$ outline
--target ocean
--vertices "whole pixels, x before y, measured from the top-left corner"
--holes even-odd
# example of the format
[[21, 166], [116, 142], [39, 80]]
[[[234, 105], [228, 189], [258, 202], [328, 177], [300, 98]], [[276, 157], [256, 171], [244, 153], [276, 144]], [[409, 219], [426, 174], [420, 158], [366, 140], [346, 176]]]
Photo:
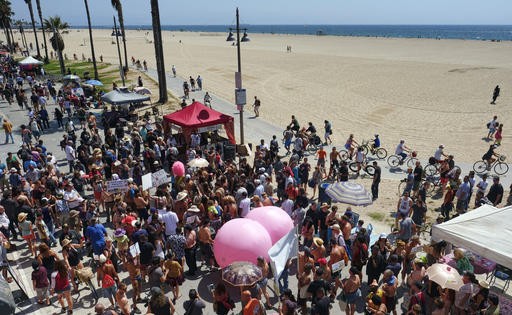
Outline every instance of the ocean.
[[[512, 40], [512, 25], [243, 25], [242, 28], [247, 28], [249, 33], [282, 34], [332, 35], [341, 36], [376, 37], [411, 38], [433, 38], [446, 39], [479, 40], [506, 41]], [[229, 27], [234, 26], [222, 25], [162, 25], [162, 30], [175, 31], [208, 32], [228, 32]], [[128, 29], [136, 29], [151, 30], [151, 25], [131, 25], [125, 27]], [[101, 28], [110, 28], [110, 26], [98, 27]]]

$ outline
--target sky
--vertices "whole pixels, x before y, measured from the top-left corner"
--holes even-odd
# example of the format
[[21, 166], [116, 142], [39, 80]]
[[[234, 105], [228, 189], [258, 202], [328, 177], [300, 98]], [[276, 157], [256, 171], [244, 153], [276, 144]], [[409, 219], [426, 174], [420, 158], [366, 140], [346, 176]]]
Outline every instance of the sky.
[[[485, 24], [512, 25], [512, 0], [337, 0], [246, 0], [242, 1], [220, 0], [200, 0], [184, 1], [160, 0], [161, 25], [231, 25], [235, 23], [235, 8], [239, 6], [241, 24], [361, 24], [409, 25], [414, 24], [449, 25], [474, 25]], [[40, 0], [44, 17], [58, 15], [72, 26], [82, 26], [87, 25], [84, 0]], [[122, 0], [125, 20], [125, 25], [151, 25], [150, 0]], [[109, 26], [113, 24], [112, 17], [114, 13], [109, 0], [88, 0], [93, 26]], [[11, 0], [16, 19], [30, 20], [28, 8], [23, 0]], [[37, 20], [36, 1], [32, 0]]]

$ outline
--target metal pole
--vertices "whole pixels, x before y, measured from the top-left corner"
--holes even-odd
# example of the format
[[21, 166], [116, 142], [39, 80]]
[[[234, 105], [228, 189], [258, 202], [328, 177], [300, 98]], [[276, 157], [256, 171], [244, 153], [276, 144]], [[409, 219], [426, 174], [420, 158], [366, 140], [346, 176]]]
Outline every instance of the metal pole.
[[123, 86], [125, 86], [124, 71], [121, 58], [121, 54], [119, 40], [118, 31], [117, 27], [116, 20], [115, 16], [113, 16], [114, 24], [114, 29], [116, 40], [118, 53], [120, 68], [120, 72]]
[[[241, 68], [241, 61], [240, 40], [240, 34], [239, 15], [239, 11], [237, 7], [236, 12], [236, 20], [237, 42], [237, 55], [238, 67], [238, 71], [240, 78], [240, 82], [242, 77]], [[240, 115], [240, 144], [244, 144], [244, 138], [243, 111], [244, 113], [243, 105], [240, 105], [239, 113]], [[240, 86], [241, 90], [242, 86]]]

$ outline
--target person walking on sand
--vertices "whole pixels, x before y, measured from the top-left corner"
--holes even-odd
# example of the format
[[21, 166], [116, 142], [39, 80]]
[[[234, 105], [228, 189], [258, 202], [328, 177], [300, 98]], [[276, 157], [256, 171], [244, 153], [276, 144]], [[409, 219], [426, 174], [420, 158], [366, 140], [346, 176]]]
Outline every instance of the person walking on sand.
[[498, 117], [495, 115], [492, 120], [487, 123], [488, 133], [487, 138], [488, 140], [492, 139], [493, 136], [496, 131], [496, 126], [497, 128], [498, 120], [497, 122]]
[[202, 89], [202, 79], [200, 75], [198, 75], [197, 79], [196, 77], [196, 81], [198, 88], [198, 90], [201, 91]]
[[12, 130], [13, 126], [11, 122], [6, 119], [8, 118], [4, 118], [3, 122], [3, 126], [2, 126], [4, 130], [6, 138], [5, 139], [5, 144], [7, 144], [9, 139], [9, 137], [14, 145], [14, 138], [13, 140]]
[[172, 69], [173, 77], [176, 78], [176, 70], [175, 65], [172, 65]]
[[259, 117], [259, 110], [261, 103], [259, 99], [258, 99], [256, 95], [254, 98], [255, 99], [253, 105], [255, 116], [255, 117]]
[[324, 123], [324, 132], [325, 130], [324, 137], [324, 145], [326, 145], [328, 144], [327, 140], [328, 142], [329, 140], [329, 144], [332, 144], [332, 141], [330, 136], [332, 135], [332, 127], [331, 123], [327, 120], [325, 120]]
[[204, 97], [204, 105], [208, 106], [208, 107], [212, 108], [211, 103], [212, 98], [209, 94], [207, 91]]
[[500, 88], [498, 84], [494, 89], [492, 99], [492, 101], [493, 102], [489, 103], [494, 105], [500, 93]]

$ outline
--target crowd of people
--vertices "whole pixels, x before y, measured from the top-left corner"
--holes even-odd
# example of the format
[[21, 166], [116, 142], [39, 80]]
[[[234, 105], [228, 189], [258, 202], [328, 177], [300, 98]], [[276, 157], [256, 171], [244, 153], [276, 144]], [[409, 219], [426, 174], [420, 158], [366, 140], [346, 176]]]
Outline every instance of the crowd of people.
[[[191, 289], [184, 299], [179, 288], [184, 282], [219, 270], [212, 250], [217, 231], [229, 220], [246, 216], [255, 207], [277, 205], [290, 215], [301, 234], [299, 257], [290, 261], [278, 282], [281, 294], [278, 312], [285, 315], [297, 313], [319, 315], [339, 313], [334, 303], [337, 299], [347, 314], [355, 314], [357, 305], [364, 303], [369, 314], [385, 314], [399, 311], [398, 298], [406, 293], [411, 299], [402, 307], [407, 314], [448, 314], [452, 308], [459, 314], [487, 312], [497, 305], [495, 296], [489, 293], [486, 283], [478, 283], [468, 265], [461, 262], [459, 270], [464, 276], [465, 286], [458, 291], [443, 289], [425, 276], [425, 269], [440, 259], [447, 244], [441, 241], [426, 246], [426, 259], [418, 259], [415, 254], [421, 247], [419, 229], [425, 221], [427, 202], [426, 187], [420, 185], [421, 172], [417, 168], [408, 170], [410, 180], [397, 205], [395, 230], [388, 235], [382, 233], [375, 244], [370, 244], [370, 229], [349, 207], [341, 214], [339, 207], [313, 198], [319, 183], [340, 167], [341, 157], [334, 147], [328, 157], [321, 145], [317, 155], [317, 166], [311, 166], [304, 154], [305, 142], [315, 138], [317, 131], [311, 122], [303, 133], [295, 116], [284, 134], [284, 149], [291, 155], [286, 158], [280, 155], [281, 145], [275, 135], [268, 146], [263, 139], [255, 149], [253, 162], [241, 157], [238, 162], [223, 159], [217, 144], [209, 142], [207, 137], [194, 132], [188, 140], [164, 133], [162, 125], [147, 120], [138, 125], [110, 128], [99, 125], [84, 98], [73, 96], [70, 88], [57, 92], [52, 81], [41, 83], [19, 69], [11, 58], [3, 58], [2, 66], [3, 97], [31, 90], [31, 103], [21, 102], [29, 113], [29, 123], [21, 128], [21, 147], [18, 152], [11, 152], [1, 166], [0, 236], [5, 261], [5, 251], [18, 251], [22, 261], [32, 260], [32, 283], [41, 307], [51, 304], [50, 296], [56, 295], [63, 312], [72, 314], [74, 309], [73, 295], [80, 291], [80, 285], [92, 279], [110, 305], [97, 304], [95, 310], [99, 314], [123, 314], [138, 313], [144, 292], [149, 291], [148, 313], [171, 314], [177, 312], [177, 303], [182, 303], [187, 314], [201, 314], [210, 312], [196, 289]], [[477, 188], [475, 203], [485, 197], [495, 205], [501, 204], [503, 189], [495, 177], [488, 191], [485, 177], [477, 185], [473, 173], [461, 178], [460, 171], [451, 175], [444, 188], [443, 214], [436, 222], [448, 220], [455, 199], [457, 213], [463, 213], [468, 209], [473, 190]], [[269, 262], [259, 256], [257, 265], [262, 269], [264, 278], [255, 285], [241, 289], [242, 314], [264, 314], [265, 309], [275, 308], [267, 279], [271, 277]], [[142, 189], [142, 175], [164, 169], [171, 174], [175, 161], [187, 162], [197, 157], [204, 157], [210, 165], [203, 168], [186, 167], [185, 176], [173, 176], [171, 185], [163, 184], [153, 193]], [[49, 106], [54, 106], [56, 124], [64, 132], [60, 155], [65, 156], [68, 167], [59, 166], [56, 154], [49, 153], [43, 139], [45, 129], [56, 128], [47, 115]], [[215, 314], [227, 314], [237, 307], [222, 282], [210, 288]], [[352, 134], [345, 145], [350, 158], [359, 159], [356, 140]], [[289, 272], [296, 263], [298, 290], [295, 294], [289, 287]], [[322, 144], [331, 144], [332, 126], [326, 119]], [[109, 183], [126, 179], [127, 185], [122, 191], [108, 189]], [[3, 125], [7, 141], [13, 138], [13, 125], [5, 118]], [[372, 188], [374, 199], [378, 198], [379, 171], [374, 177]], [[18, 242], [19, 235], [26, 244], [26, 250], [16, 249]], [[348, 180], [348, 169], [340, 179]], [[346, 277], [341, 276], [344, 268], [349, 271]], [[313, 196], [308, 196], [308, 188], [313, 188]], [[194, 83], [201, 88], [199, 77]], [[54, 96], [52, 105], [47, 101]], [[327, 173], [327, 161], [331, 166]]]

